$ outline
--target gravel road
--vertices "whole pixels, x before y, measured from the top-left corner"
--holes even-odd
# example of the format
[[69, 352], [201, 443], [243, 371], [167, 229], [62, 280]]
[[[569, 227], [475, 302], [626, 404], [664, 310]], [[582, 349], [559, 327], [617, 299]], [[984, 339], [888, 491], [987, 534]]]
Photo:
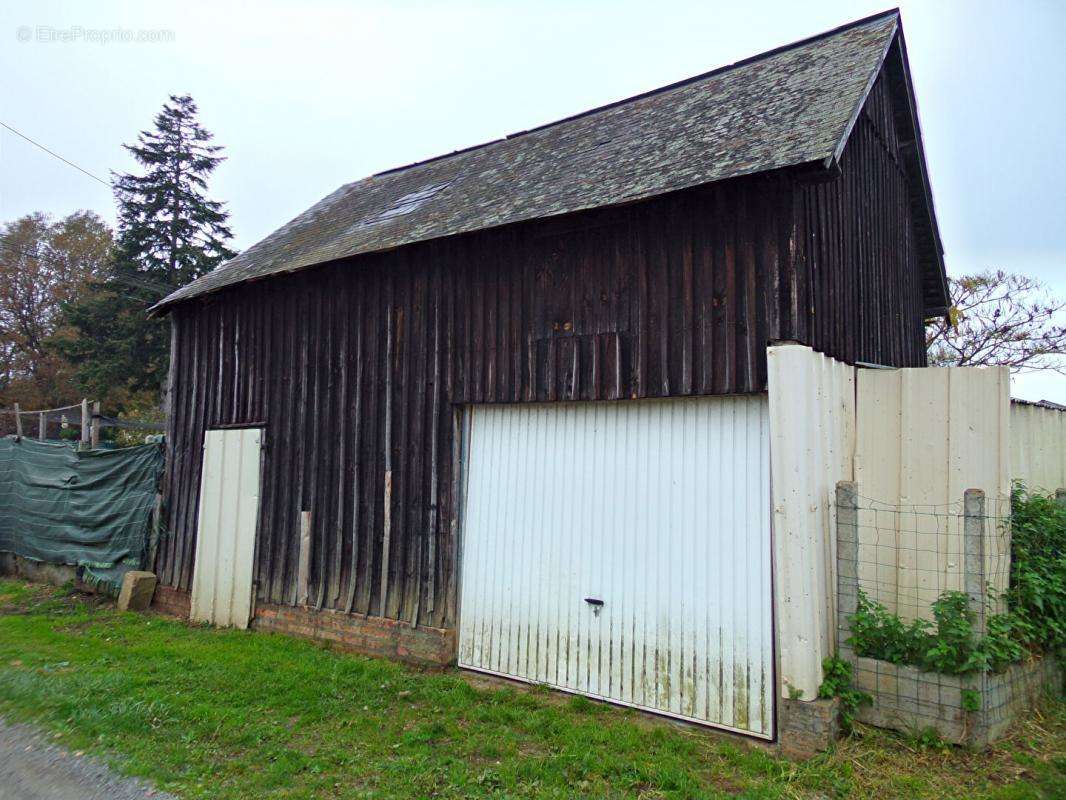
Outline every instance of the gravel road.
[[176, 800], [173, 795], [158, 791], [142, 781], [117, 775], [101, 761], [91, 756], [78, 754], [51, 743], [45, 735], [26, 725], [8, 723], [0, 719], [0, 800], [141, 800], [146, 797], [155, 800]]

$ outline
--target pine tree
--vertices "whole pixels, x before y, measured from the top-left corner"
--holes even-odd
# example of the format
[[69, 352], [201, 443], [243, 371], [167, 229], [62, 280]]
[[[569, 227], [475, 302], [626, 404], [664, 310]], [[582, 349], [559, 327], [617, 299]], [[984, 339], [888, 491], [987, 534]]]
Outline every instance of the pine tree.
[[207, 179], [223, 159], [220, 146], [209, 144], [213, 136], [196, 120], [197, 108], [190, 96], [172, 96], [155, 119], [155, 131], [141, 131], [137, 144], [124, 146], [146, 170], [144, 175], [124, 174], [116, 176], [114, 187], [119, 208], [118, 219], [120, 255], [116, 267], [130, 276], [148, 278], [150, 288], [158, 288], [158, 283], [174, 289], [206, 273], [235, 254], [225, 246], [232, 235], [225, 223], [228, 217], [221, 203], [206, 198]]
[[79, 375], [87, 390], [97, 396], [114, 398], [111, 405], [120, 405], [129, 393], [158, 392], [165, 384], [169, 355], [169, 326], [165, 321], [147, 318], [147, 308], [175, 289], [208, 272], [235, 254], [226, 246], [231, 237], [223, 204], [207, 197], [207, 180], [222, 160], [221, 147], [211, 144], [212, 134], [197, 121], [197, 107], [190, 96], [172, 96], [154, 120], [154, 130], [140, 132], [136, 143], [125, 147], [143, 168], [143, 174], [115, 174], [113, 183], [118, 209], [117, 255], [106, 280], [96, 286], [95, 292], [67, 306], [66, 318], [76, 335], [58, 345], [65, 356], [80, 364]]

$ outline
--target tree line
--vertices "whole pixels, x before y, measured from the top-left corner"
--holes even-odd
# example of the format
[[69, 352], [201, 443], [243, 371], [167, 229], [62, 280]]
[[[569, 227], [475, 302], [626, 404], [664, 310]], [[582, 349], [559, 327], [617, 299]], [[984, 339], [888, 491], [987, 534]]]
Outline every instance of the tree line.
[[[101, 400], [107, 413], [154, 421], [162, 419], [162, 399], [168, 370], [170, 325], [148, 316], [147, 310], [164, 296], [231, 259], [229, 215], [222, 203], [209, 197], [208, 179], [224, 158], [211, 133], [200, 124], [192, 97], [170, 96], [148, 130], [141, 131], [133, 144], [124, 145], [140, 169], [136, 172], [111, 174], [117, 211], [117, 227], [114, 231], [93, 211], [79, 211], [56, 221], [39, 212], [0, 225], [0, 407], [10, 408], [16, 401], [27, 409], [63, 406], [88, 396]], [[1066, 329], [1060, 320], [1066, 301], [1050, 295], [1038, 280], [1001, 271], [988, 271], [950, 279], [952, 307], [945, 318], [931, 321], [926, 330], [930, 364], [938, 366], [1006, 364], [1015, 370], [1063, 369]]]
[[223, 158], [209, 131], [200, 124], [192, 97], [172, 95], [154, 119], [153, 128], [140, 132], [135, 142], [124, 146], [140, 168], [136, 173], [112, 173], [112, 186], [117, 208], [115, 232], [92, 211], [81, 211], [55, 221], [38, 212], [0, 226], [0, 407], [10, 407], [16, 402], [29, 409], [68, 405], [87, 395], [100, 400], [109, 414], [124, 412], [147, 419], [159, 419], [169, 360], [169, 324], [149, 317], [147, 310], [170, 292], [208, 272], [235, 254], [227, 245], [232, 237], [224, 204], [209, 197], [208, 180]]

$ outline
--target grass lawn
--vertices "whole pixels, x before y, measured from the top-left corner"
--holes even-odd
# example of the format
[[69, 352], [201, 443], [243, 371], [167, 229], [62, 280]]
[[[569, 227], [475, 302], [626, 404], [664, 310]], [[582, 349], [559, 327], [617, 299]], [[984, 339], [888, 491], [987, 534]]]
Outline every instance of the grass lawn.
[[68, 747], [104, 754], [120, 771], [153, 780], [162, 788], [188, 798], [527, 797], [584, 797], [915, 798], [1066, 798], [1066, 704], [1058, 700], [1020, 726], [1009, 740], [984, 753], [921, 744], [871, 729], [861, 730], [830, 753], [801, 764], [777, 758], [735, 739], [651, 720], [633, 712], [539, 690], [473, 684], [456, 672], [423, 672], [386, 661], [338, 653], [313, 643], [275, 635], [194, 627], [151, 615], [123, 614], [72, 593], [0, 579], [0, 713], [10, 719], [35, 721]]

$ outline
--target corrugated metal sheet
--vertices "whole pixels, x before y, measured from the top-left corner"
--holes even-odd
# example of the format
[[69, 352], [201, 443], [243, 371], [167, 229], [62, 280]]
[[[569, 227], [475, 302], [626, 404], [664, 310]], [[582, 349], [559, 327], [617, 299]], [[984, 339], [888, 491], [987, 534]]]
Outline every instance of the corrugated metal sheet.
[[773, 690], [768, 428], [766, 395], [639, 402], [471, 407], [468, 412], [463, 521], [459, 661], [460, 665], [766, 737], [772, 736]]
[[832, 501], [836, 482], [852, 478], [855, 431], [855, 369], [800, 345], [783, 345], [768, 349], [768, 375], [774, 522], [775, 588], [782, 693], [787, 696], [790, 688], [802, 690], [804, 698], [814, 699], [822, 680], [821, 661], [833, 652], [836, 624], [835, 505]]
[[[941, 591], [963, 589], [962, 526], [958, 522], [964, 492], [971, 488], [985, 491], [988, 516], [1008, 514], [1005, 499], [1009, 494], [1009, 372], [1006, 367], [936, 369], [858, 370], [855, 478], [861, 495], [860, 508], [885, 504], [906, 513], [880, 513], [860, 510], [860, 582], [877, 587], [877, 599], [905, 617], [930, 614], [929, 607]], [[998, 534], [994, 519], [989, 521], [985, 550], [994, 589], [1006, 589], [1007, 538]]]
[[1046, 492], [1053, 492], [1061, 488], [1066, 488], [1066, 412], [1058, 409], [1020, 402], [1012, 402], [1010, 413], [1011, 478], [1023, 481], [1029, 488]]
[[207, 431], [205, 435], [195, 569], [191, 600], [191, 619], [223, 626], [247, 627], [251, 614], [253, 565], [259, 505], [262, 430], [257, 428]]

